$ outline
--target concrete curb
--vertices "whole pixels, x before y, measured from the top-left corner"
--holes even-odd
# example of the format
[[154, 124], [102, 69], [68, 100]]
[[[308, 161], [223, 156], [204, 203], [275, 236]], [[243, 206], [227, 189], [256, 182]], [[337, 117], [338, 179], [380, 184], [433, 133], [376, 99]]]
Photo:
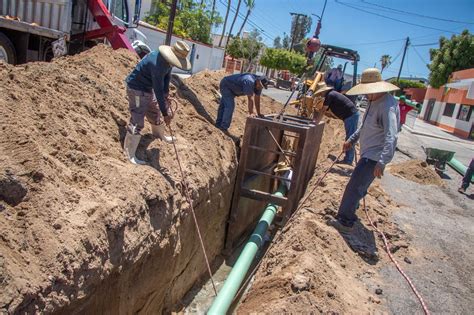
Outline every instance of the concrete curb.
[[417, 131], [405, 125], [404, 125], [401, 127], [405, 129], [408, 131], [413, 134], [418, 135], [434, 138], [454, 142], [466, 144], [474, 144], [474, 142], [466, 140], [456, 139], [445, 137], [440, 136], [423, 132]]

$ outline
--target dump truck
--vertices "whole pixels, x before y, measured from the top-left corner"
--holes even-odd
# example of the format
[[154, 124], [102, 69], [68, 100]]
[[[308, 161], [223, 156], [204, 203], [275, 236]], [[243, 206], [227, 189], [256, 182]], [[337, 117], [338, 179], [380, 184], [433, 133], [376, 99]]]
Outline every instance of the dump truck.
[[32, 61], [48, 61], [57, 56], [78, 53], [100, 42], [108, 42], [114, 49], [123, 48], [134, 50], [130, 40], [135, 38], [135, 29], [138, 25], [141, 6], [141, 0], [23, 0], [0, 0], [0, 59], [11, 64], [20, 64]]

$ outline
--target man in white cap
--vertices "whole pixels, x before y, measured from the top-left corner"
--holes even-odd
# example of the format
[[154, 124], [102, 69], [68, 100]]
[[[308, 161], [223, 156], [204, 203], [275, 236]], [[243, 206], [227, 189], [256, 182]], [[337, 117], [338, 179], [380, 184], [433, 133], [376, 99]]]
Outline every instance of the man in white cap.
[[343, 144], [344, 151], [350, 150], [360, 139], [360, 158], [345, 189], [338, 212], [337, 217], [327, 222], [342, 233], [350, 233], [353, 229], [353, 225], [357, 220], [356, 211], [360, 201], [366, 194], [368, 189], [375, 177], [379, 178], [383, 175], [385, 166], [392, 160], [396, 148], [398, 128], [400, 120], [400, 115], [397, 100], [388, 92], [399, 90], [397, 86], [382, 80], [380, 71], [375, 68], [370, 68], [363, 71], [360, 83], [348, 91], [347, 95], [367, 95], [369, 102], [361, 127]]
[[169, 143], [175, 141], [170, 137], [165, 135], [165, 125], [159, 121], [162, 115], [165, 124], [169, 125], [172, 118], [172, 114], [169, 110], [168, 94], [172, 67], [174, 66], [187, 71], [191, 68], [191, 64], [187, 57], [190, 50], [189, 46], [183, 41], [178, 41], [172, 46], [163, 45], [159, 47], [158, 51], [151, 52], [144, 57], [126, 79], [129, 108], [131, 115], [130, 121], [127, 127], [127, 133], [124, 142], [124, 150], [128, 159], [131, 163], [142, 165], [147, 163], [138, 159], [135, 155], [141, 136], [140, 132], [144, 127], [145, 116], [151, 125], [153, 135]]

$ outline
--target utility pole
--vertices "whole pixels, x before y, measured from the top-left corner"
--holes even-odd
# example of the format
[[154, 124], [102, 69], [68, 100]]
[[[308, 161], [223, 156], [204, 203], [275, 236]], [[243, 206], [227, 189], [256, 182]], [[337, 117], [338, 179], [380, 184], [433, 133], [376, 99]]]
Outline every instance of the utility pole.
[[407, 49], [410, 44], [410, 40], [408, 36], [406, 39], [404, 50], [400, 67], [397, 78], [397, 84], [399, 81], [402, 70]]
[[171, 43], [172, 34], [173, 34], [174, 21], [176, 13], [177, 5], [178, 0], [173, 0], [172, 3], [170, 11], [170, 13], [168, 25], [166, 37], [165, 44], [169, 46]]
[[306, 16], [305, 14], [295, 13], [290, 13], [291, 16], [296, 16], [295, 27], [292, 33], [291, 39], [290, 50], [291, 52], [295, 43], [294, 42], [295, 36], [297, 32], [299, 25], [299, 20], [300, 16]]

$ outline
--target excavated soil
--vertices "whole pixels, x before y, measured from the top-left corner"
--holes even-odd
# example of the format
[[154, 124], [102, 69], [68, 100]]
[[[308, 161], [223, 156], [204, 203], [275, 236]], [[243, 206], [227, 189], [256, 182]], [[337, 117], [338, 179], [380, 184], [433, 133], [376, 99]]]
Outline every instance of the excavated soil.
[[392, 174], [399, 177], [424, 185], [430, 185], [443, 186], [443, 181], [433, 168], [424, 161], [418, 160], [410, 160], [408, 161], [388, 166], [388, 171]]
[[[148, 166], [139, 167], [129, 164], [121, 151], [128, 115], [124, 79], [139, 60], [126, 50], [115, 51], [101, 45], [79, 55], [61, 58], [49, 63], [33, 63], [15, 67], [0, 62], [0, 313], [78, 313], [101, 314], [159, 313], [172, 307], [206, 270], [188, 205], [180, 193], [180, 175], [172, 146], [153, 138], [147, 125], [136, 155], [148, 161]], [[217, 88], [223, 73], [203, 72], [185, 80], [173, 79], [176, 85], [171, 94], [177, 98], [179, 107], [172, 125], [178, 138], [177, 146], [182, 160], [210, 260], [219, 254], [223, 246], [224, 236], [237, 162], [234, 140], [216, 129], [213, 124], [218, 105], [209, 87]], [[230, 133], [237, 137], [241, 136], [246, 115], [245, 99], [238, 99]], [[262, 97], [263, 113], [278, 111], [281, 106], [268, 98]]]
[[[251, 288], [244, 298], [238, 309], [238, 314], [257, 313], [262, 312], [272, 314], [309, 314], [318, 312], [328, 314], [344, 314], [375, 313], [387, 311], [380, 298], [374, 291], [381, 282], [377, 276], [377, 268], [389, 263], [387, 256], [383, 251], [383, 244], [376, 234], [372, 231], [361, 206], [357, 213], [362, 223], [358, 226], [359, 234], [364, 236], [365, 242], [374, 246], [378, 253], [377, 257], [356, 254], [336, 230], [325, 223], [328, 216], [336, 215], [343, 191], [351, 173], [352, 167], [336, 165], [305, 203], [283, 230], [281, 236], [276, 236], [275, 243], [269, 250], [257, 272]], [[409, 246], [404, 236], [397, 226], [389, 221], [390, 214], [399, 207], [391, 201], [376, 180], [369, 190], [366, 200], [369, 213], [377, 226], [383, 230], [394, 245], [391, 250], [403, 252]], [[328, 120], [325, 129], [316, 173], [309, 185], [307, 193], [315, 187], [317, 179], [339, 153], [344, 139], [344, 129], [340, 121]]]

